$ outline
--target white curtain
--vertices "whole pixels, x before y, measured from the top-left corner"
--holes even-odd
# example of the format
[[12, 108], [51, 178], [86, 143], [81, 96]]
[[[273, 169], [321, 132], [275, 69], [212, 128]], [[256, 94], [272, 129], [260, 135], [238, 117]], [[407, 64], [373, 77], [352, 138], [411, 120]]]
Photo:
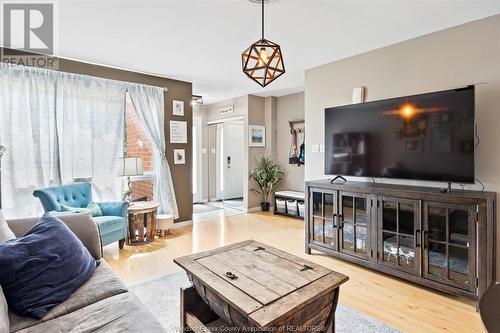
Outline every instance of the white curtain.
[[126, 90], [126, 85], [119, 82], [80, 75], [65, 73], [60, 73], [58, 78], [57, 87], [56, 115], [61, 175], [62, 184], [85, 180], [91, 182], [96, 201], [112, 201], [120, 198], [121, 188], [121, 179], [117, 177], [118, 159], [123, 156], [124, 128], [124, 117]]
[[55, 89], [57, 77], [57, 72], [23, 67], [12, 67], [5, 65], [0, 65], [0, 144], [8, 149], [2, 160], [2, 206], [5, 217], [28, 216], [39, 215], [42, 210], [38, 200], [32, 196], [33, 189], [59, 184], [57, 153], [57, 140], [55, 124]]
[[159, 213], [164, 214], [172, 214], [174, 218], [178, 218], [178, 209], [169, 165], [165, 153], [166, 144], [164, 128], [164, 92], [163, 88], [133, 84], [129, 84], [128, 91], [138, 116], [148, 137], [155, 151], [154, 160], [156, 177], [154, 188], [154, 198], [160, 204]]
[[112, 201], [121, 198], [122, 180], [117, 176], [118, 158], [123, 156], [124, 136], [125, 98], [128, 90], [139, 118], [155, 151], [154, 160], [155, 180], [154, 199], [160, 203], [160, 213], [172, 214], [177, 219], [178, 211], [170, 170], [165, 154], [164, 117], [164, 93], [162, 88], [147, 86], [41, 69], [0, 64], [0, 144], [8, 149], [2, 160], [2, 190], [3, 210], [6, 217], [36, 216], [42, 213], [40, 202], [31, 195], [34, 189], [80, 181], [92, 182], [96, 201]]

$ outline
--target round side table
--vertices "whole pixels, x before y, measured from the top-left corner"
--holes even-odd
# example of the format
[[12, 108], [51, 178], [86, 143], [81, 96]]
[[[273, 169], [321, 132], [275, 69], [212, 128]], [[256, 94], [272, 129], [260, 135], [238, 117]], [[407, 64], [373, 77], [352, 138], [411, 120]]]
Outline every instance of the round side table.
[[127, 240], [126, 239], [127, 245], [138, 245], [150, 243], [155, 240], [157, 207], [159, 206], [156, 202], [149, 201], [145, 202], [136, 202], [131, 204], [128, 208], [128, 224], [129, 224]]

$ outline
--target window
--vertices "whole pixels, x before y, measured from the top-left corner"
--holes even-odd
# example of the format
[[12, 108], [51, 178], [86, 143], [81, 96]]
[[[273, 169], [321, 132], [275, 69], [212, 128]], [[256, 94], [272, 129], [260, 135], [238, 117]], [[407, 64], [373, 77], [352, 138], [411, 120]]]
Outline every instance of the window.
[[126, 100], [126, 124], [125, 147], [126, 155], [132, 157], [141, 157], [143, 162], [144, 176], [140, 176], [132, 177], [132, 200], [153, 200], [154, 177], [155, 177], [153, 162], [153, 148], [141, 124], [129, 95], [127, 93]]

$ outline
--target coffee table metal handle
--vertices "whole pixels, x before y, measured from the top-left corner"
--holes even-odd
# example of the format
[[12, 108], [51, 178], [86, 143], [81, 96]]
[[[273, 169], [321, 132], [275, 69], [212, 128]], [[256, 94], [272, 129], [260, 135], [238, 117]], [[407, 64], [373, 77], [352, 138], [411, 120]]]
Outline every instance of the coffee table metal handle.
[[234, 273], [230, 272], [226, 272], [225, 275], [225, 276], [231, 280], [237, 279], [238, 278]]

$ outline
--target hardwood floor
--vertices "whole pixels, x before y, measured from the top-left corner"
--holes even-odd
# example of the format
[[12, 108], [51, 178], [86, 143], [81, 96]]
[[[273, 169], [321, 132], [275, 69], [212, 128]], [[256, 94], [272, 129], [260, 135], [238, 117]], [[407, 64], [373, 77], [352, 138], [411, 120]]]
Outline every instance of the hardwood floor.
[[119, 252], [117, 243], [104, 248], [104, 256], [114, 270], [127, 285], [143, 282], [167, 274], [182, 270], [172, 262], [173, 258], [249, 239], [253, 239], [273, 246], [302, 257], [349, 276], [350, 280], [341, 287], [340, 302], [404, 332], [485, 332], [473, 302], [466, 299], [448, 295], [346, 262], [313, 251], [313, 255], [305, 255], [304, 250], [303, 221], [267, 213], [250, 213], [207, 221], [174, 229], [173, 235], [158, 240], [148, 245], [135, 247], [127, 246]]

